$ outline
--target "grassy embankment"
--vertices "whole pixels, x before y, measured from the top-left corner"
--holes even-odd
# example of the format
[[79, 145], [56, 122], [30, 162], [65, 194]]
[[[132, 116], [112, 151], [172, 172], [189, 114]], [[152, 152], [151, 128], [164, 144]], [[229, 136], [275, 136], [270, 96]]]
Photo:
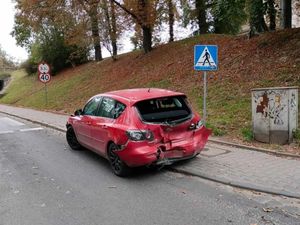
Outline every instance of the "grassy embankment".
[[195, 109], [201, 112], [202, 104], [202, 73], [193, 71], [193, 45], [198, 44], [217, 44], [219, 48], [219, 70], [215, 72], [209, 72], [208, 93], [208, 118], [209, 126], [213, 128], [215, 135], [227, 135], [242, 139], [250, 135], [251, 119], [251, 100], [250, 89], [260, 87], [300, 85], [300, 29], [293, 29], [261, 35], [250, 40], [245, 37], [218, 35], [205, 35], [198, 37], [190, 38], [158, 47], [148, 54], [137, 51], [119, 56], [116, 62], [110, 59], [106, 59], [100, 62], [93, 62], [63, 71], [54, 77], [48, 87], [48, 106], [45, 105], [43, 84], [38, 81], [36, 76], [26, 76], [22, 70], [12, 73], [14, 80], [11, 84], [5, 96], [0, 99], [0, 103], [69, 113], [82, 106], [88, 98], [97, 93], [124, 88], [147, 87], [154, 87], [165, 88], [183, 92], [187, 94]]

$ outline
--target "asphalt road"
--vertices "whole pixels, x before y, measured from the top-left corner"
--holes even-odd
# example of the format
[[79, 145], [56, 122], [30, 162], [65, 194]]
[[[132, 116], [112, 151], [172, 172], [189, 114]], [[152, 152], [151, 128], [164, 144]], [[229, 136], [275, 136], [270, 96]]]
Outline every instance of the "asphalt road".
[[67, 145], [64, 134], [53, 130], [0, 114], [0, 225], [41, 225], [45, 224], [62, 225], [91, 225], [95, 224], [126, 225], [169, 224], [176, 225], [203, 224], [207, 225], [234, 224], [243, 225], [260, 224], [300, 224], [300, 200], [274, 196], [237, 189], [201, 179], [171, 172], [167, 170], [153, 171], [145, 169], [138, 169], [130, 178], [119, 178], [111, 172], [108, 162], [90, 151], [72, 151]]

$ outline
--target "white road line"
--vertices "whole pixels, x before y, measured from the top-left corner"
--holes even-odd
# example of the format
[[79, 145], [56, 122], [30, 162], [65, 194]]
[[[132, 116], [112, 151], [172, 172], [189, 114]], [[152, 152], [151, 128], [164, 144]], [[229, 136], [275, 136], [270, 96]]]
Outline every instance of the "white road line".
[[31, 128], [21, 129], [18, 131], [23, 132], [34, 131], [43, 130], [43, 128], [39, 127], [35, 128]]
[[0, 134], [7, 134], [14, 133], [14, 131], [0, 131]]
[[25, 124], [9, 118], [7, 117], [3, 117], [1, 118], [0, 119], [0, 123], [4, 123], [9, 125], [12, 126], [21, 126], [25, 125]]

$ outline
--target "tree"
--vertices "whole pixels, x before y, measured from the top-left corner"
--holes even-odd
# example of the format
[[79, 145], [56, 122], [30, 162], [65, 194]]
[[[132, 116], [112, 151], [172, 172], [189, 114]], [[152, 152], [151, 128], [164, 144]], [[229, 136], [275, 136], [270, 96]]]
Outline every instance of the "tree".
[[196, 23], [196, 25], [198, 34], [204, 34], [208, 33], [209, 28], [209, 24], [207, 16], [207, 9], [210, 8], [213, 1], [205, 0], [180, 0], [181, 6], [183, 13], [182, 17], [183, 27], [187, 27], [190, 23], [194, 28]]
[[264, 5], [263, 0], [248, 0], [247, 3], [247, 5], [249, 13], [250, 33], [249, 36], [250, 38], [256, 34], [256, 33], [260, 33], [266, 31], [268, 31], [268, 27], [267, 26], [264, 18], [265, 12], [266, 11]]
[[174, 21], [175, 23], [174, 14], [174, 5], [172, 0], [167, 0], [168, 8], [168, 15], [169, 21], [168, 19], [169, 27], [169, 42], [173, 42], [174, 40]]
[[281, 27], [284, 28], [291, 28], [292, 26], [292, 1], [290, 0], [282, 0], [280, 1], [281, 7]]
[[152, 30], [155, 22], [156, 14], [156, 6], [158, 2], [157, 0], [139, 0], [135, 1], [129, 0], [124, 0], [124, 4], [122, 4], [116, 0], [113, 0], [116, 5], [122, 9], [134, 19], [137, 24], [141, 27], [143, 35], [143, 48], [145, 53], [151, 52], [152, 48]]
[[198, 26], [199, 30], [198, 29], [199, 34], [206, 34], [208, 31], [209, 26], [207, 20], [207, 14], [206, 12], [207, 8], [206, 4], [206, 0], [195, 0], [196, 15], [197, 19]]
[[106, 1], [108, 0], [102, 0], [102, 2], [101, 7], [103, 11], [105, 16], [103, 17], [105, 18], [104, 23], [102, 26], [104, 32], [103, 37], [103, 43], [104, 45], [111, 54], [113, 59], [116, 60], [117, 52], [117, 29], [116, 18], [115, 5], [113, 1], [109, 0], [109, 2]]
[[265, 4], [266, 4], [267, 12], [270, 22], [269, 25], [269, 30], [274, 31], [276, 28], [276, 13], [275, 4], [275, 0], [267, 0]]
[[174, 40], [174, 27], [175, 19], [176, 21], [179, 17], [179, 14], [177, 10], [176, 3], [177, 3], [176, 0], [162, 0], [158, 1], [156, 12], [157, 16], [155, 26], [161, 28], [161, 27], [164, 29], [162, 25], [168, 24], [169, 42], [173, 42]]
[[91, 27], [92, 36], [93, 40], [93, 44], [95, 53], [95, 60], [98, 61], [102, 60], [102, 53], [100, 41], [99, 27], [98, 14], [98, 8], [100, 0], [78, 0], [81, 5], [86, 13], [89, 15]]
[[12, 34], [16, 39], [18, 45], [25, 46], [30, 53], [29, 67], [35, 69], [35, 66], [39, 61], [46, 60], [52, 65], [52, 72], [56, 72], [67, 66], [83, 63], [83, 62], [87, 61], [87, 56], [89, 49], [84, 40], [77, 44], [73, 43], [68, 43], [65, 38], [74, 33], [77, 29], [78, 22], [72, 11], [70, 10], [68, 5], [63, 1], [52, 0], [32, 1], [26, 1], [18, 0], [16, 6], [15, 24]]
[[111, 11], [110, 9], [111, 17], [111, 37], [113, 53], [113, 56], [116, 56], [117, 54], [117, 29], [116, 16], [116, 12], [115, 5], [113, 1], [114, 0], [110, 0], [110, 7]]
[[247, 15], [245, 11], [245, 0], [216, 0], [214, 5], [212, 7], [212, 14], [214, 18], [214, 29], [215, 33], [222, 33], [235, 34], [239, 32], [241, 27], [245, 22], [247, 18]]
[[15, 68], [15, 64], [12, 57], [11, 57], [3, 50], [1, 44], [0, 47], [0, 70], [3, 71], [9, 69], [13, 69]]

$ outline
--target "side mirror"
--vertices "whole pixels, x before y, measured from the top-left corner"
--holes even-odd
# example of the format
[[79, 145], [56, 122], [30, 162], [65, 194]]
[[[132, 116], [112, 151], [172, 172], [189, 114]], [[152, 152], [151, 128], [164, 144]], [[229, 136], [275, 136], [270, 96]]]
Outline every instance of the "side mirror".
[[82, 115], [83, 112], [82, 109], [79, 109], [75, 111], [74, 114], [75, 116], [79, 116]]

